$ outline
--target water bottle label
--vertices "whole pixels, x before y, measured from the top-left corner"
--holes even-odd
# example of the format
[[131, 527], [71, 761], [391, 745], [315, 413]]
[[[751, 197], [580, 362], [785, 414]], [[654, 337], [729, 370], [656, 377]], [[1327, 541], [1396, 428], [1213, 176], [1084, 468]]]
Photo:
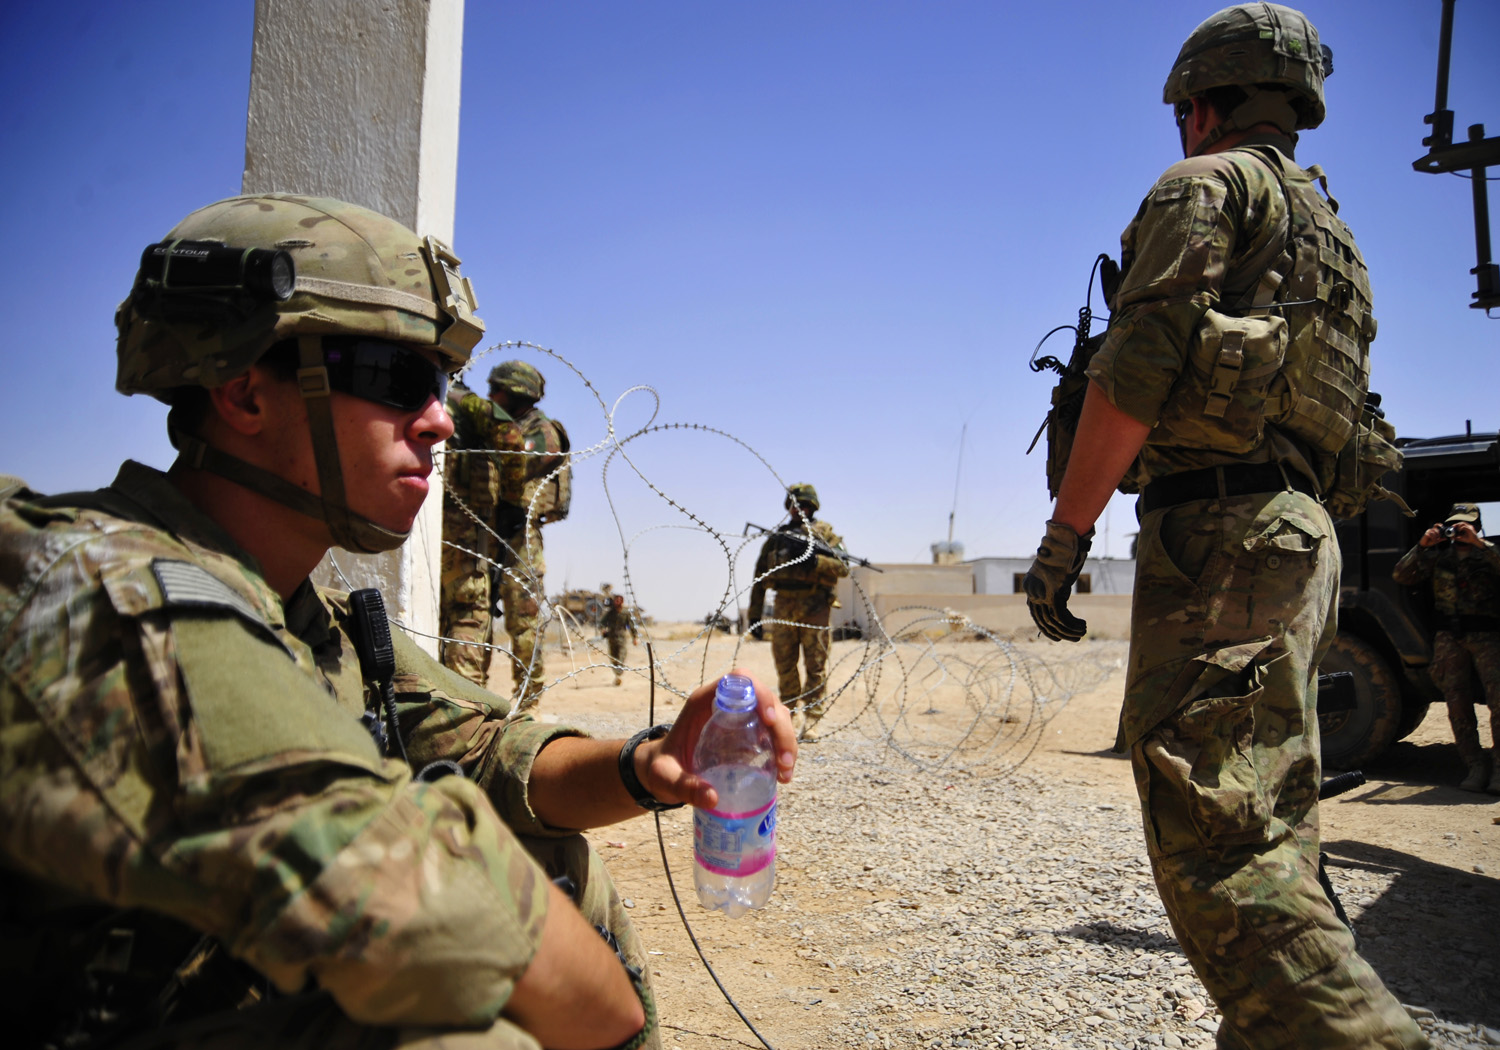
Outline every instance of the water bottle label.
[[749, 876], [767, 867], [775, 859], [776, 798], [763, 807], [748, 813], [728, 813], [699, 809], [694, 810], [694, 844], [697, 863], [713, 874], [734, 877]]

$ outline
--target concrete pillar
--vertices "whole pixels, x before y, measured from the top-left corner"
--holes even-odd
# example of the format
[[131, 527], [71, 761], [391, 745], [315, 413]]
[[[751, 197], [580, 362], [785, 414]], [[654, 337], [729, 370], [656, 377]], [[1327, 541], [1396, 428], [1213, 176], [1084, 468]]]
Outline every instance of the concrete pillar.
[[[257, 0], [243, 193], [286, 192], [337, 197], [387, 214], [417, 231], [453, 244], [464, 0], [398, 0], [377, 4], [364, 0]], [[437, 476], [410, 540], [391, 555], [363, 556], [337, 551], [322, 563], [314, 579], [342, 587], [380, 586], [392, 615], [418, 632], [437, 633], [442, 495]], [[434, 655], [437, 644], [419, 634], [418, 639]]]

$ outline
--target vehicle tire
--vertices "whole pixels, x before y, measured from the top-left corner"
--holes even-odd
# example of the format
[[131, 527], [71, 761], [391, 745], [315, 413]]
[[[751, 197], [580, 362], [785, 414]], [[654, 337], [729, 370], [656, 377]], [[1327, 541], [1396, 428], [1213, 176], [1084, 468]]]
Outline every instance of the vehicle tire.
[[1318, 670], [1322, 674], [1347, 671], [1353, 674], [1356, 700], [1355, 709], [1319, 716], [1322, 759], [1325, 770], [1356, 770], [1378, 756], [1396, 740], [1402, 724], [1401, 694], [1395, 674], [1379, 651], [1357, 636], [1339, 633]]
[[1429, 702], [1408, 702], [1404, 705], [1402, 718], [1395, 737], [1398, 741], [1404, 739], [1413, 733], [1423, 722], [1429, 710]]

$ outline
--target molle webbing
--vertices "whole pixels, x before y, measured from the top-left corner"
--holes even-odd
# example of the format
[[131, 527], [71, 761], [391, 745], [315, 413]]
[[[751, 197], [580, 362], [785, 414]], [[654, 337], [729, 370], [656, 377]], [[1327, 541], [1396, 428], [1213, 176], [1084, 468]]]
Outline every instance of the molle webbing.
[[1369, 367], [1368, 345], [1376, 333], [1367, 269], [1347, 226], [1336, 217], [1337, 203], [1330, 197], [1326, 203], [1312, 186], [1316, 180], [1326, 190], [1326, 177], [1320, 168], [1299, 169], [1270, 148], [1250, 150], [1275, 173], [1286, 200], [1290, 223], [1286, 248], [1261, 279], [1247, 315], [1265, 315], [1275, 310], [1285, 317], [1290, 329], [1284, 367], [1272, 387], [1266, 410], [1267, 421], [1305, 441], [1318, 452], [1333, 456], [1345, 446], [1360, 416], [1368, 389]]

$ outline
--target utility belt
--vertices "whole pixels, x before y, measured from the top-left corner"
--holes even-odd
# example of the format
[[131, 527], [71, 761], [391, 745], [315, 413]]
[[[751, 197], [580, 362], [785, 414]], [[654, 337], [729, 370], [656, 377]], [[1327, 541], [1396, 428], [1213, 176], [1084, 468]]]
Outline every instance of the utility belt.
[[1480, 615], [1450, 615], [1438, 614], [1435, 618], [1435, 629], [1460, 634], [1479, 632], [1500, 632], [1500, 617]]
[[1294, 469], [1285, 469], [1278, 463], [1233, 464], [1176, 473], [1151, 481], [1142, 492], [1139, 509], [1142, 515], [1164, 508], [1188, 502], [1215, 498], [1222, 499], [1259, 493], [1267, 493], [1290, 489], [1317, 498], [1318, 494], [1313, 482]]

